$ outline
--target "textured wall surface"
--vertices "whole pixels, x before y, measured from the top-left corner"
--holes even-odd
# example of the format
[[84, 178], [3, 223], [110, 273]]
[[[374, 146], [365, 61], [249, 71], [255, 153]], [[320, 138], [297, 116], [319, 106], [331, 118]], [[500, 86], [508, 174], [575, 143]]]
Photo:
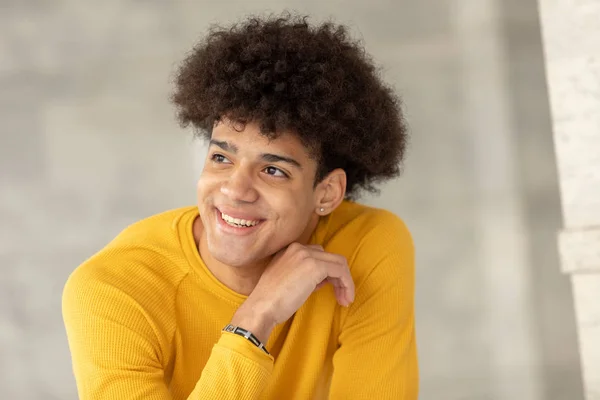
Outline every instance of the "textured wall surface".
[[563, 270], [571, 276], [574, 293], [586, 400], [600, 400], [600, 22], [600, 2], [592, 0], [574, 2], [562, 0], [540, 0], [540, 9], [546, 57], [548, 82], [551, 104], [563, 209], [564, 227], [560, 235], [560, 251]]
[[408, 223], [417, 247], [417, 328], [421, 373], [421, 399], [576, 400], [582, 398], [573, 304], [568, 279], [560, 273], [555, 235], [560, 226], [560, 208], [536, 1], [453, 0], [385, 1], [294, 1], [214, 2], [108, 0], [96, 3], [61, 0], [52, 2], [4, 0], [0, 12], [0, 399], [76, 399], [76, 391], [60, 311], [60, 296], [64, 282], [76, 266], [101, 247], [129, 223], [165, 209], [195, 203], [195, 182], [203, 161], [204, 146], [178, 127], [168, 100], [173, 69], [211, 22], [231, 21], [248, 12], [277, 11], [288, 8], [347, 23], [382, 67], [382, 74], [402, 95], [413, 134], [403, 177], [384, 186], [379, 197], [364, 198], [366, 202], [391, 209]]

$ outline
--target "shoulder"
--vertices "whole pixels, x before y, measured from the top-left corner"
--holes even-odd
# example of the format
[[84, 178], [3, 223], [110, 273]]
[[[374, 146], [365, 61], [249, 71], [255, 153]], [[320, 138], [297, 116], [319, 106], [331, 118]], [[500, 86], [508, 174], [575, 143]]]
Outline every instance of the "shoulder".
[[161, 281], [175, 283], [183, 274], [187, 273], [186, 266], [180, 238], [181, 226], [185, 217], [192, 218], [196, 211], [195, 207], [186, 207], [160, 213], [131, 224], [118, 234], [112, 241], [77, 268], [76, 273], [89, 274], [96, 276], [121, 278], [132, 277], [150, 279], [162, 276]]
[[376, 268], [390, 270], [385, 274], [405, 274], [414, 268], [414, 246], [412, 236], [408, 228], [402, 219], [391, 211], [345, 201], [332, 214], [327, 224], [327, 233], [324, 239], [324, 246], [327, 251], [344, 255], [347, 259], [354, 278], [359, 280], [365, 278]]
[[63, 289], [63, 305], [79, 308], [95, 307], [94, 302], [98, 307], [120, 302], [133, 304], [150, 317], [162, 315], [165, 310], [160, 308], [174, 303], [178, 286], [187, 274], [187, 265], [180, 243], [178, 226], [181, 219], [193, 211], [192, 207], [168, 211], [146, 218], [127, 227], [107, 245], [76, 268], [70, 275]]
[[343, 247], [359, 247], [369, 243], [378, 244], [381, 248], [385, 245], [399, 245], [412, 247], [413, 243], [411, 234], [403, 220], [393, 212], [348, 201], [344, 201], [329, 217], [323, 241], [328, 243], [335, 242], [343, 243]]

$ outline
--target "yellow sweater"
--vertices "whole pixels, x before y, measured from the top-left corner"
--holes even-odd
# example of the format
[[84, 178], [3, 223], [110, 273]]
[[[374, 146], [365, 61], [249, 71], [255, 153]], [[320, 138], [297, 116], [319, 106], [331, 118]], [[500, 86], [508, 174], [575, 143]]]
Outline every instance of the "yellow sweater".
[[257, 399], [388, 399], [417, 400], [418, 376], [414, 321], [414, 253], [411, 237], [403, 222], [391, 213], [350, 202], [344, 202], [329, 216], [321, 219], [310, 241], [323, 245], [326, 251], [341, 254], [347, 258], [356, 287], [355, 302], [348, 308], [338, 306], [332, 287], [328, 285], [315, 292], [291, 319], [275, 328], [267, 344], [271, 357], [241, 336], [221, 332], [246, 297], [227, 288], [211, 274], [199, 256], [192, 234], [192, 224], [198, 213], [196, 206], [179, 209], [152, 216], [127, 228], [102, 250], [79, 266], [68, 279], [63, 292], [63, 313], [79, 395], [82, 400], [177, 400], [216, 399], [220, 400]]

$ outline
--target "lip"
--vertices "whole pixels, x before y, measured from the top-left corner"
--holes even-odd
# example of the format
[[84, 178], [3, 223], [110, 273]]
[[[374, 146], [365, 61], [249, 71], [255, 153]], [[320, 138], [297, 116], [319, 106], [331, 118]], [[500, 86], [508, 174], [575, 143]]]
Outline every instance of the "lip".
[[[219, 209], [215, 208], [215, 217], [218, 229], [226, 233], [233, 234], [239, 236], [244, 236], [252, 234], [260, 228], [264, 221], [264, 219], [249, 216], [237, 213], [233, 213], [231, 214], [225, 211], [221, 212]], [[230, 216], [234, 218], [250, 220], [260, 220], [256, 225], [249, 227], [237, 227], [229, 225], [221, 216], [222, 212], [223, 213]]]
[[241, 213], [242, 212], [232, 209], [230, 209], [226, 207], [219, 208], [215, 207], [217, 212], [225, 214], [233, 218], [239, 219], [243, 219], [248, 221], [252, 221], [257, 220], [261, 221], [264, 219], [262, 218], [254, 215]]

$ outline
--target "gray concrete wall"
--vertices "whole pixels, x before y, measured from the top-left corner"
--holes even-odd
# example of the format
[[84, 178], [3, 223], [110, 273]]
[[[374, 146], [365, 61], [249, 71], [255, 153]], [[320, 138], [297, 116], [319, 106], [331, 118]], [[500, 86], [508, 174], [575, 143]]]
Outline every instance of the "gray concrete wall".
[[421, 399], [443, 400], [484, 399], [581, 399], [582, 393], [572, 301], [568, 280], [559, 273], [555, 234], [561, 222], [536, 1], [453, 0], [320, 2], [280, 1], [164, 2], [108, 1], [92, 3], [65, 1], [3, 1], [0, 18], [0, 398], [31, 399], [76, 399], [76, 394], [60, 312], [60, 294], [68, 273], [128, 224], [158, 211], [195, 202], [195, 181], [202, 165], [204, 147], [176, 125], [168, 97], [171, 77], [177, 63], [211, 22], [230, 21], [248, 12], [279, 11], [286, 7], [348, 24], [382, 66], [384, 75], [403, 96], [413, 136], [403, 178], [383, 186], [381, 196], [364, 201], [389, 208], [404, 218], [413, 233], [417, 247], [417, 315], [421, 378]]

